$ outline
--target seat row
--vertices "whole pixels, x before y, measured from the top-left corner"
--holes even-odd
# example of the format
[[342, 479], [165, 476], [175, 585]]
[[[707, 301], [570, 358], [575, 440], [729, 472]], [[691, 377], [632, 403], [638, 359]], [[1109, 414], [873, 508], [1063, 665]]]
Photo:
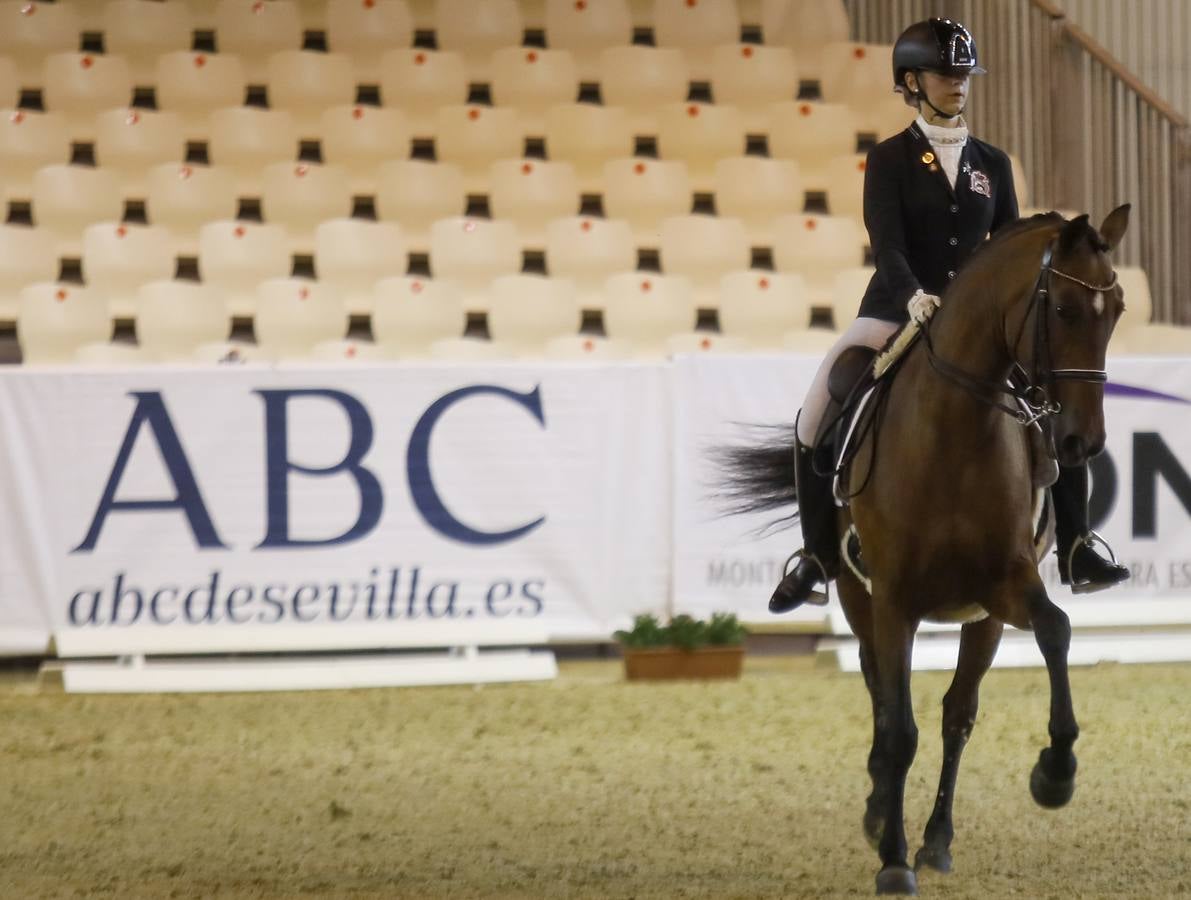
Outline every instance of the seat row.
[[[333, 290], [353, 315], [371, 313], [375, 282], [410, 272], [404, 231], [392, 223], [338, 218], [318, 225], [313, 237], [313, 269], [322, 284]], [[224, 297], [233, 316], [252, 316], [256, 286], [265, 281], [296, 271], [288, 234], [279, 226], [226, 220], [207, 223], [199, 231], [196, 256], [199, 277]], [[167, 229], [108, 222], [87, 226], [81, 244], [81, 271], [86, 282], [121, 318], [135, 315], [132, 299], [140, 285], [173, 277], [179, 266]], [[517, 229], [507, 222], [453, 216], [436, 222], [430, 231], [429, 271], [458, 285], [471, 310], [484, 311], [488, 285], [496, 278], [525, 270], [523, 250]], [[630, 223], [620, 220], [573, 216], [551, 221], [546, 230], [543, 268], [554, 276], [570, 279], [587, 307], [596, 308], [607, 277], [636, 269], [641, 259]], [[662, 272], [688, 277], [702, 307], [715, 308], [719, 303], [718, 285], [722, 275], [751, 266], [752, 254], [747, 233], [739, 220], [690, 214], [663, 219], [655, 243]], [[814, 299], [830, 292], [836, 274], [864, 263], [864, 236], [851, 220], [821, 216], [789, 215], [775, 222], [772, 258], [777, 271], [801, 275]], [[0, 225], [0, 320], [14, 318], [18, 292], [28, 285], [57, 278], [61, 265], [53, 243], [38, 229]]]
[[[302, 48], [305, 38], [300, 5], [286, 0], [197, 0], [193, 2], [145, 0], [60, 0], [54, 4], [23, 0], [0, 0], [0, 53], [14, 57], [22, 71], [32, 71], [50, 53], [80, 49], [83, 32], [100, 32], [106, 49], [130, 57], [137, 78], [152, 77], [154, 56], [193, 47], [195, 29], [211, 30], [218, 50], [243, 56], [248, 77], [258, 83], [265, 73], [264, 61], [271, 53]], [[405, 0], [327, 0], [322, 19], [307, 24], [324, 32], [329, 50], [349, 55], [360, 79], [374, 80], [385, 50], [410, 46], [415, 36], [414, 15]], [[435, 0], [432, 25], [435, 46], [464, 55], [471, 80], [486, 81], [495, 49], [522, 44], [526, 26], [517, 0]], [[582, 77], [592, 80], [600, 50], [634, 42], [634, 27], [629, 0], [544, 0], [541, 23], [548, 47], [573, 52]], [[709, 76], [711, 47], [740, 40], [742, 22], [735, 3], [722, 0], [654, 0], [651, 11], [652, 36], [658, 46], [682, 48], [688, 53], [694, 77], [704, 80]], [[841, 0], [764, 0], [760, 23], [765, 42], [788, 46], [813, 56], [826, 42], [846, 40], [848, 25]]]

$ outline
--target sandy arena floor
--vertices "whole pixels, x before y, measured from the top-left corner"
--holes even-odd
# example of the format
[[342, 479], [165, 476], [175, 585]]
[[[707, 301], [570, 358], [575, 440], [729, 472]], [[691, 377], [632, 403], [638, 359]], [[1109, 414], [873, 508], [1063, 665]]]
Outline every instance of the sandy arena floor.
[[[871, 728], [868, 701], [860, 678], [815, 669], [806, 658], [754, 658], [739, 684], [627, 685], [616, 663], [570, 663], [552, 684], [245, 696], [78, 697], [40, 690], [30, 676], [9, 676], [0, 683], [0, 783], [0, 898], [344, 897], [790, 898], [871, 896], [877, 863], [859, 828], [867, 782], [864, 765]], [[939, 898], [1167, 898], [1191, 893], [1191, 666], [1077, 669], [1072, 678], [1081, 725], [1079, 784], [1069, 808], [1045, 812], [1031, 802], [1026, 780], [1046, 732], [1047, 688], [1042, 671], [992, 672], [985, 683], [981, 715], [961, 773], [956, 805], [955, 874], [921, 876], [921, 894]], [[921, 746], [908, 789], [908, 826], [913, 852], [931, 805], [940, 754], [939, 705], [948, 677], [923, 673], [914, 678]]]

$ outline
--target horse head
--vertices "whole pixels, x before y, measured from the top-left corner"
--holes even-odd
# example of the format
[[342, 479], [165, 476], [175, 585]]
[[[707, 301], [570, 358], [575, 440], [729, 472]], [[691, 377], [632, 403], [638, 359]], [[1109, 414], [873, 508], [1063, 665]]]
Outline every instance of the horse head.
[[1128, 225], [1130, 207], [1127, 203], [1111, 212], [1098, 230], [1091, 226], [1086, 214], [1064, 223], [1051, 244], [1033, 300], [1035, 335], [1024, 356], [1032, 364], [1031, 383], [1044, 388], [1052, 405], [1051, 430], [1059, 462], [1066, 466], [1081, 465], [1104, 450], [1105, 434], [1103, 407], [1106, 356], [1109, 339], [1125, 305], [1109, 254], [1121, 241]]

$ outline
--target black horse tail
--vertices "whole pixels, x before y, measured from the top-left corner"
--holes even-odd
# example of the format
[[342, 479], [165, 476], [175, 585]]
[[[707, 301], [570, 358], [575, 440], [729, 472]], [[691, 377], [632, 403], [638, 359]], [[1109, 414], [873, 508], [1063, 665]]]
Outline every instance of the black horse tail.
[[[747, 443], [715, 447], [711, 454], [717, 472], [716, 479], [715, 501], [727, 516], [782, 509], [797, 504], [795, 473], [796, 463], [796, 430], [794, 425], [755, 426], [756, 437]], [[766, 524], [761, 530], [765, 532], [791, 527], [799, 520], [798, 511]]]

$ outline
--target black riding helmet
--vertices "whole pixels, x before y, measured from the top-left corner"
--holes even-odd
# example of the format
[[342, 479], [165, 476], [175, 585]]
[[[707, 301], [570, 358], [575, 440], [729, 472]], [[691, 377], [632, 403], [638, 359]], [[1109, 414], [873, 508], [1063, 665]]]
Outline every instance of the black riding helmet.
[[906, 72], [924, 70], [946, 75], [963, 74], [976, 75], [985, 74], [986, 70], [978, 65], [976, 45], [969, 31], [961, 24], [948, 19], [933, 18], [911, 25], [899, 37], [894, 47], [892, 58], [895, 89], [906, 90], [903, 80]]

